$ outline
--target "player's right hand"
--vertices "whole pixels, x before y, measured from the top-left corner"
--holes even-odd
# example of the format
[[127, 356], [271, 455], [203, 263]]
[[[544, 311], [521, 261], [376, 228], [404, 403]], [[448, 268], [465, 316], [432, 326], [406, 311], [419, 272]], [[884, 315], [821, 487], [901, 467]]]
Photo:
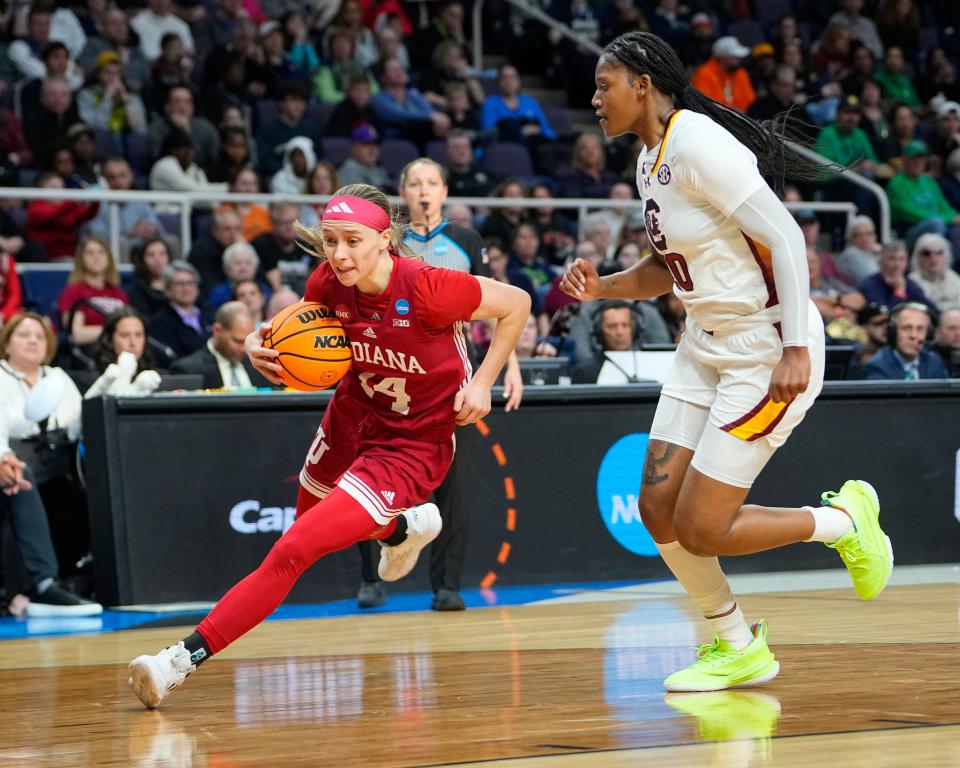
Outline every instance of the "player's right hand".
[[586, 301], [599, 298], [600, 284], [600, 279], [596, 268], [587, 261], [581, 258], [577, 258], [564, 275], [559, 286], [563, 292], [580, 301]]
[[285, 384], [279, 375], [282, 369], [274, 360], [280, 354], [275, 350], [264, 347], [263, 342], [270, 334], [272, 326], [269, 322], [265, 322], [261, 326], [246, 337], [245, 344], [245, 350], [254, 368], [270, 382], [279, 385]]

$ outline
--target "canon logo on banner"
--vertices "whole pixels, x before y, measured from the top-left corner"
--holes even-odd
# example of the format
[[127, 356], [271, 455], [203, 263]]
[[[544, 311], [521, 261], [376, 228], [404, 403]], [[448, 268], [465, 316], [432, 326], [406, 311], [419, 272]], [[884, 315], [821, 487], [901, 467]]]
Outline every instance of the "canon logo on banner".
[[293, 524], [296, 514], [296, 507], [261, 507], [261, 503], [256, 500], [244, 500], [234, 505], [229, 514], [230, 526], [239, 533], [244, 534], [269, 533], [283, 533]]

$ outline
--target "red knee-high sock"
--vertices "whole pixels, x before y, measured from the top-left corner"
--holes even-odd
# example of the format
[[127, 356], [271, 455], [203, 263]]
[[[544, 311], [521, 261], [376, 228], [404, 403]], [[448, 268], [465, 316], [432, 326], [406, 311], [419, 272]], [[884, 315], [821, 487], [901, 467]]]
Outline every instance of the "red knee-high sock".
[[197, 628], [212, 654], [220, 651], [261, 622], [281, 603], [300, 575], [319, 558], [368, 538], [388, 535], [395, 523], [382, 527], [348, 494], [337, 487], [323, 501], [318, 501], [298, 518], [288, 531], [278, 540], [259, 567], [236, 585], [222, 598]]

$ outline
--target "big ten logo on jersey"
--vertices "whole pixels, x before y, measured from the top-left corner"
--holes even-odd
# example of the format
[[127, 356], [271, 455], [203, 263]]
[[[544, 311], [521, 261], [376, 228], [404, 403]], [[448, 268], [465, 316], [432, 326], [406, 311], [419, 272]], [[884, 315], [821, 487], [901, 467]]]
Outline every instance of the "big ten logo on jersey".
[[601, 463], [597, 478], [597, 495], [599, 510], [605, 526], [611, 535], [619, 544], [632, 553], [645, 556], [655, 556], [659, 554], [652, 538], [645, 528], [639, 513], [638, 500], [638, 468], [643, 468], [649, 437], [648, 433], [634, 433], [622, 437], [609, 448]]
[[259, 500], [245, 500], [239, 502], [232, 507], [229, 513], [229, 523], [231, 528], [241, 534], [272, 533], [284, 533], [293, 523], [296, 516], [296, 507], [262, 506]]
[[319, 319], [331, 319], [335, 318], [335, 314], [325, 307], [312, 308], [296, 314], [296, 318], [302, 325], [307, 325]]
[[392, 322], [393, 327], [410, 328], [410, 320], [402, 318], [394, 318]]

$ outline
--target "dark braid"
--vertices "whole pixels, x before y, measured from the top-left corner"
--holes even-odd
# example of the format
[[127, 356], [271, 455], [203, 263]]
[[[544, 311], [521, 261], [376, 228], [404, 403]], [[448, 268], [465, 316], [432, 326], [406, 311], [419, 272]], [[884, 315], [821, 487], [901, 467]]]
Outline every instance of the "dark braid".
[[821, 165], [801, 155], [789, 146], [788, 141], [797, 141], [799, 137], [790, 135], [786, 127], [787, 113], [777, 116], [774, 120], [761, 123], [710, 98], [693, 87], [681, 62], [673, 48], [658, 36], [645, 32], [631, 32], [620, 36], [606, 46], [604, 56], [615, 65], [619, 64], [629, 70], [632, 82], [638, 75], [647, 74], [657, 89], [672, 98], [675, 106], [707, 115], [730, 132], [756, 155], [760, 171], [771, 183], [775, 189], [780, 189], [787, 179], [802, 181], [822, 180], [837, 168]]

